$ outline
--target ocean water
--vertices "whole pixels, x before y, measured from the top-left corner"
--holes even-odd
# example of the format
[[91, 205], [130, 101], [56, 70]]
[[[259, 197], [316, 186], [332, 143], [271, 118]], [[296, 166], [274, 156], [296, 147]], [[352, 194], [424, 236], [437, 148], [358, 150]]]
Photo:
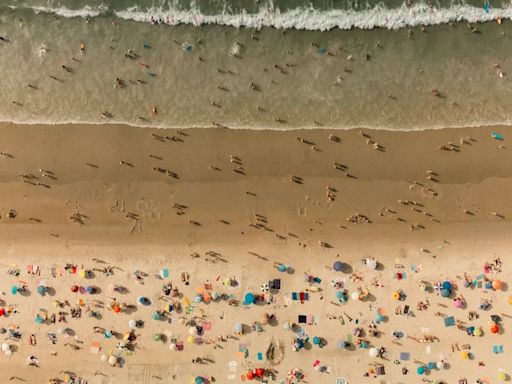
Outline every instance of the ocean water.
[[126, 19], [144, 22], [160, 22], [172, 25], [185, 24], [199, 25], [214, 24], [238, 27], [244, 26], [257, 28], [268, 27], [291, 29], [319, 30], [360, 28], [369, 29], [377, 27], [393, 29], [419, 25], [431, 25], [464, 20], [472, 22], [493, 20], [497, 17], [508, 19], [512, 17], [510, 2], [493, 0], [421, 0], [299, 0], [2, 0], [2, 5], [6, 7], [53, 13], [69, 17], [92, 17], [100, 15], [111, 15]]
[[[278, 3], [236, 2], [249, 11], [242, 12], [232, 4], [213, 0], [198, 3], [136, 0], [96, 1], [60, 0], [3, 0], [0, 12], [0, 63], [0, 120], [28, 123], [107, 123], [118, 122], [141, 126], [164, 127], [220, 126], [257, 129], [328, 128], [347, 128], [362, 127], [409, 130], [511, 123], [512, 91], [508, 74], [512, 74], [512, 24], [507, 20], [478, 23], [473, 20], [495, 19], [493, 13], [506, 14], [510, 9], [504, 4], [487, 12], [475, 4], [413, 4], [409, 6], [398, 2], [363, 5], [338, 1], [296, 2], [289, 0]], [[401, 14], [416, 8], [427, 7], [427, 14], [448, 14], [456, 9], [471, 9], [475, 15], [472, 22], [450, 22], [451, 18], [414, 27]], [[301, 14], [274, 28], [272, 23], [237, 28], [242, 22], [272, 6], [274, 21], [281, 15]], [[171, 14], [184, 20], [192, 15], [223, 17], [234, 22], [151, 22], [151, 17], [165, 20]], [[326, 27], [325, 20], [347, 23], [343, 18], [328, 19], [334, 11], [355, 15], [345, 28]], [[367, 12], [384, 27], [371, 29], [368, 19], [362, 20], [360, 29], [348, 26]]]

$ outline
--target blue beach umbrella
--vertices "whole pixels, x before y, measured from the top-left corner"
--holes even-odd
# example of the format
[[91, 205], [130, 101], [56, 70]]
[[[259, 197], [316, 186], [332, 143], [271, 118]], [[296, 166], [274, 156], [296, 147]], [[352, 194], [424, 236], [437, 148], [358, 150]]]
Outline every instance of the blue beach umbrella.
[[109, 330], [105, 330], [104, 335], [105, 338], [110, 339], [112, 336], [112, 332]]
[[346, 342], [342, 340], [337, 343], [337, 348], [340, 350], [342, 350], [346, 348]]
[[452, 290], [452, 285], [450, 281], [445, 281], [444, 283], [443, 281], [442, 287], [443, 289]]
[[153, 312], [152, 315], [152, 319], [155, 320], [160, 320], [161, 318], [160, 314], [157, 312]]
[[315, 345], [319, 345], [321, 341], [320, 337], [316, 336], [314, 336], [313, 339], [313, 344]]
[[40, 284], [37, 288], [37, 292], [41, 295], [45, 295], [45, 294], [47, 290], [45, 286], [41, 285]]
[[202, 377], [198, 376], [197, 376], [194, 381], [195, 381], [195, 384], [202, 384], [204, 383], [204, 379]]
[[343, 263], [341, 261], [337, 260], [338, 261], [335, 261], [333, 265], [333, 269], [338, 272], [342, 270], [343, 266]]
[[11, 288], [11, 292], [14, 296], [15, 295], [18, 293], [18, 287], [15, 285], [14, 284]]
[[148, 298], [143, 296], [139, 296], [137, 300], [138, 304], [147, 306], [151, 304], [151, 302]]
[[420, 365], [417, 369], [417, 373], [420, 375], [423, 375], [425, 372], [425, 367], [421, 366]]
[[203, 301], [203, 299], [202, 295], [197, 295], [195, 298], [195, 302], [198, 303], [199, 303]]
[[287, 268], [286, 265], [282, 264], [279, 264], [277, 268], [279, 272], [285, 272]]
[[93, 294], [95, 291], [94, 287], [92, 286], [87, 286], [86, 289], [88, 294]]
[[345, 296], [344, 295], [343, 291], [336, 291], [335, 295], [337, 299], [341, 299]]
[[244, 300], [244, 305], [247, 305], [254, 304], [254, 302], [255, 298], [253, 294], [249, 292], [250, 293], [246, 293]]
[[241, 323], [236, 323], [234, 327], [235, 332], [237, 333], [241, 333], [243, 329], [243, 327]]
[[34, 320], [36, 324], [42, 324], [44, 321], [44, 319], [39, 315], [37, 315]]

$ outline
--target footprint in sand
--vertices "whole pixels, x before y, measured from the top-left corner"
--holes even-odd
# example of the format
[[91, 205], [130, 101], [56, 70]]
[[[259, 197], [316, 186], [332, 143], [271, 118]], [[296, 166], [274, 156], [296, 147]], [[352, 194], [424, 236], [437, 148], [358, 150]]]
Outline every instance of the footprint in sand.
[[299, 217], [300, 216], [306, 216], [307, 214], [307, 208], [304, 207], [300, 207], [298, 210]]

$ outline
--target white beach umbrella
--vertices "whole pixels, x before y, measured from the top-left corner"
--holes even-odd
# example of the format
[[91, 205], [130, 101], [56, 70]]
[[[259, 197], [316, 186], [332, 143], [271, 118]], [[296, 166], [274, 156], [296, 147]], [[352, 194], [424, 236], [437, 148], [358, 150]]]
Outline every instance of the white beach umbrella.
[[193, 336], [196, 336], [197, 335], [197, 331], [196, 327], [190, 327], [188, 331], [189, 334]]
[[360, 293], [357, 291], [353, 291], [355, 292], [352, 292], [351, 296], [352, 300], [358, 300], [360, 297]]
[[135, 329], [136, 325], [136, 321], [132, 319], [130, 321], [129, 319], [128, 325], [130, 329]]
[[169, 349], [174, 351], [175, 349], [176, 351], [176, 345], [175, 343], [171, 343], [169, 346]]
[[108, 363], [111, 365], [115, 365], [117, 362], [117, 357], [113, 355], [111, 355], [108, 359]]
[[377, 260], [376, 260], [372, 258], [367, 258], [366, 260], [366, 264], [369, 269], [375, 270], [377, 266]]
[[1, 346], [2, 351], [5, 352], [9, 350], [10, 350], [10, 345], [7, 343], [3, 343]]
[[108, 357], [107, 354], [103, 354], [100, 356], [100, 360], [103, 362], [107, 362], [108, 361]]
[[369, 356], [372, 357], [377, 357], [378, 353], [378, 349], [376, 348], [370, 348], [369, 351]]

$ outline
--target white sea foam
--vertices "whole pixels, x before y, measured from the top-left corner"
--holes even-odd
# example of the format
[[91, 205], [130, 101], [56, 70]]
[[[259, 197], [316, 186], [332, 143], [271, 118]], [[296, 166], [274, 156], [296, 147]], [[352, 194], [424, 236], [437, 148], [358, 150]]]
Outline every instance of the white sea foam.
[[453, 6], [449, 8], [432, 8], [425, 4], [417, 4], [409, 7], [405, 5], [398, 8], [391, 9], [380, 6], [365, 10], [336, 10], [322, 11], [311, 8], [299, 8], [284, 12], [278, 10], [264, 9], [254, 14], [245, 13], [233, 14], [227, 12], [216, 15], [205, 15], [193, 10], [163, 10], [156, 8], [141, 12], [136, 8], [115, 12], [118, 17], [143, 22], [159, 20], [170, 25], [186, 24], [199, 25], [215, 24], [236, 27], [250, 27], [254, 28], [269, 27], [284, 29], [314, 30], [323, 31], [337, 28], [342, 29], [371, 29], [375, 28], [398, 29], [411, 26], [424, 25], [436, 25], [456, 21], [480, 22], [493, 20], [497, 18], [512, 19], [512, 8], [493, 8], [486, 12], [481, 8], [464, 5]]
[[[383, 28], [392, 30], [421, 25], [437, 25], [456, 21], [481, 22], [494, 20], [498, 18], [505, 19], [512, 19], [512, 7], [498, 8], [490, 8], [487, 13], [483, 8], [466, 5], [455, 5], [448, 8], [435, 8], [423, 3], [418, 3], [411, 6], [402, 5], [398, 8], [387, 8], [381, 5], [363, 10], [345, 10], [339, 9], [327, 10], [319, 10], [312, 8], [297, 8], [293, 10], [281, 11], [272, 7], [262, 8], [256, 13], [243, 12], [236, 15], [227, 11], [213, 15], [206, 15], [194, 8], [185, 10], [174, 8], [151, 8], [143, 11], [135, 7], [113, 12], [119, 18], [141, 22], [160, 22], [171, 25], [188, 24], [197, 26], [213, 24], [237, 27], [250, 27], [254, 28], [271, 27], [283, 29], [291, 29], [324, 31], [337, 28], [342, 29], [364, 29]], [[73, 10], [62, 7], [58, 8], [44, 7], [34, 7], [34, 12], [41, 12], [54, 13], [64, 17], [95, 17], [107, 11], [107, 7], [88, 7], [78, 10]]]

